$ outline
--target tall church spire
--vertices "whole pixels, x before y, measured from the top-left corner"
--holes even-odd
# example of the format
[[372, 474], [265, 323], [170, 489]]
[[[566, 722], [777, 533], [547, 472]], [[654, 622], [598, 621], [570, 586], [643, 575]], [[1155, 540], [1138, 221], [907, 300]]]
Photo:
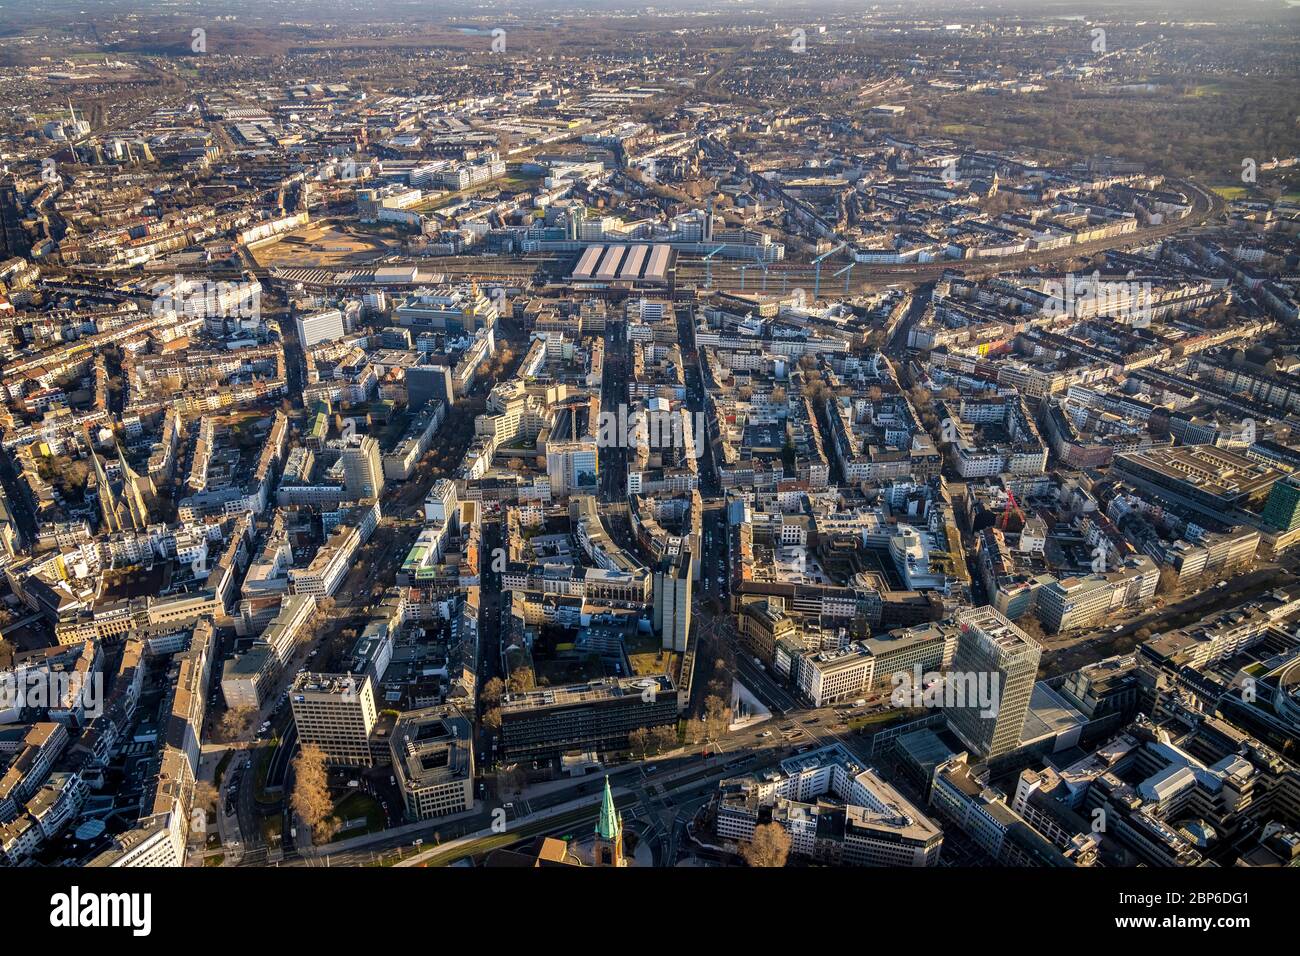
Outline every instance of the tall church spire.
[[143, 531], [148, 527], [149, 513], [140, 489], [140, 477], [129, 465], [119, 443], [116, 447], [118, 464], [123, 478], [122, 499], [134, 530]]
[[90, 457], [93, 464], [96, 483], [96, 492], [103, 522], [103, 530], [112, 533], [120, 532], [122, 527], [118, 510], [118, 504], [110, 486], [106, 473], [92, 444], [90, 451]]
[[623, 851], [622, 821], [614, 802], [608, 776], [607, 776], [600, 810], [595, 829], [594, 862], [595, 866], [608, 866], [621, 867], [628, 866]]
[[605, 779], [604, 792], [600, 814], [596, 826], [596, 834], [604, 840], [613, 841], [621, 837], [621, 820], [617, 812], [613, 799], [608, 776]]

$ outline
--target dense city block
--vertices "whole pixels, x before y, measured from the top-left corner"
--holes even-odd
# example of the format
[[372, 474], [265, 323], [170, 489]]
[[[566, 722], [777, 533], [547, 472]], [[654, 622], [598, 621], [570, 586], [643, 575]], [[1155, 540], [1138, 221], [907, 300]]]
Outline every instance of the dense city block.
[[1140, 2], [1137, 9], [919, 4], [414, 5], [74, 2], [51, 0], [1, 14], [0, 86], [0, 865], [19, 867], [868, 867], [1239, 868], [1300, 866], [1300, 46], [1295, 5]]

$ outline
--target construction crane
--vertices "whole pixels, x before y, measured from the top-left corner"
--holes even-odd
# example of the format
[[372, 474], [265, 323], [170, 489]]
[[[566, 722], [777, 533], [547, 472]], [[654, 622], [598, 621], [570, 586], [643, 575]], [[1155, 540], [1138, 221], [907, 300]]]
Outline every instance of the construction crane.
[[999, 526], [1001, 531], [1005, 532], [1013, 509], [1014, 509], [1020, 519], [1022, 527], [1027, 521], [1025, 514], [1019, 505], [1013, 491], [1007, 488], [1008, 501], [1003, 513]]
[[846, 295], [850, 292], [850, 283], [852, 271], [858, 263], [854, 260], [851, 260], [846, 267], [834, 274], [834, 278], [840, 275], [845, 275], [845, 284], [844, 291]]
[[842, 243], [820, 256], [814, 259], [812, 263], [815, 268], [815, 278], [814, 299], [819, 298], [821, 267], [822, 262], [845, 248], [848, 243]]
[[703, 256], [703, 260], [706, 264], [706, 275], [705, 288], [712, 288], [713, 281], [712, 278], [712, 258], [723, 251], [726, 247], [720, 246]]

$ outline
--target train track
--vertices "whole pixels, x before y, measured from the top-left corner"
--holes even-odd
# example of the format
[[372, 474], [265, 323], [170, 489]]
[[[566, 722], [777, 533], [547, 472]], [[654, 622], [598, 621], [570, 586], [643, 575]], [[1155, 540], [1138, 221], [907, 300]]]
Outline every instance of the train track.
[[[1225, 203], [1211, 192], [1190, 181], [1179, 183], [1196, 198], [1192, 211], [1183, 218], [1123, 235], [1065, 247], [1008, 257], [985, 259], [941, 260], [930, 263], [907, 265], [856, 264], [848, 274], [848, 292], [894, 283], [921, 283], [935, 280], [948, 271], [976, 277], [1092, 256], [1102, 252], [1144, 245], [1200, 225], [1222, 210]], [[711, 267], [700, 259], [678, 257], [677, 283], [699, 287], [710, 287], [731, 291], [787, 292], [797, 288], [810, 292], [820, 285], [820, 291], [831, 295], [846, 292], [846, 282], [834, 275], [848, 265], [846, 258], [823, 263], [819, 282], [817, 270], [808, 262], [784, 262], [769, 264], [765, 270], [757, 264], [732, 260], [714, 261]], [[573, 257], [572, 252], [528, 256], [487, 258], [467, 256], [428, 259], [390, 258], [391, 263], [418, 266], [456, 278], [485, 279], [527, 279], [541, 272], [560, 281]]]
[[[1184, 181], [1179, 184], [1196, 199], [1192, 212], [1178, 220], [1123, 235], [1072, 246], [1003, 258], [970, 260], [941, 260], [931, 263], [908, 265], [856, 264], [844, 279], [835, 275], [849, 264], [844, 258], [825, 262], [819, 274], [809, 262], [781, 262], [769, 264], [765, 270], [756, 263], [714, 260], [711, 266], [700, 258], [678, 257], [677, 287], [711, 288], [726, 291], [779, 294], [801, 289], [808, 295], [843, 295], [892, 284], [918, 284], [936, 280], [947, 271], [977, 277], [1088, 257], [1105, 251], [1138, 247], [1198, 226], [1220, 213], [1226, 204], [1218, 196], [1194, 183]], [[575, 254], [557, 252], [511, 257], [458, 256], [429, 258], [389, 256], [375, 261], [334, 268], [320, 267], [326, 271], [356, 271], [383, 265], [409, 265], [446, 276], [451, 281], [477, 280], [528, 283], [540, 275], [555, 281], [564, 281]], [[270, 269], [245, 254], [245, 270], [263, 280], [274, 279]]]

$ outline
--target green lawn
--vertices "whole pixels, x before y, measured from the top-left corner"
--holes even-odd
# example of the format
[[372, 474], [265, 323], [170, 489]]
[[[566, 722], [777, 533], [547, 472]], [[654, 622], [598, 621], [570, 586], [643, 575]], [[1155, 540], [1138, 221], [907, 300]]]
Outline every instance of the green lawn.
[[519, 192], [533, 188], [541, 182], [542, 177], [538, 175], [528, 175], [517, 170], [508, 172], [506, 176], [499, 181], [503, 190]]
[[385, 868], [394, 866], [401, 861], [422, 851], [424, 847], [403, 846], [395, 850], [384, 851], [378, 859], [365, 864], [366, 867], [379, 868]]
[[660, 638], [650, 634], [639, 633], [625, 640], [625, 646], [633, 675], [653, 675], [671, 672], [671, 665], [675, 652], [663, 650]]
[[253, 752], [253, 769], [255, 773], [255, 799], [260, 804], [270, 805], [277, 803], [281, 799], [279, 795], [269, 793], [266, 789], [270, 760], [279, 741], [273, 741], [271, 745], [258, 746]]
[[346, 830], [340, 830], [333, 835], [334, 841], [384, 829], [385, 819], [382, 809], [372, 797], [356, 790], [345, 795], [335, 803], [333, 817], [340, 826], [351, 820], [364, 818], [365, 824]]

